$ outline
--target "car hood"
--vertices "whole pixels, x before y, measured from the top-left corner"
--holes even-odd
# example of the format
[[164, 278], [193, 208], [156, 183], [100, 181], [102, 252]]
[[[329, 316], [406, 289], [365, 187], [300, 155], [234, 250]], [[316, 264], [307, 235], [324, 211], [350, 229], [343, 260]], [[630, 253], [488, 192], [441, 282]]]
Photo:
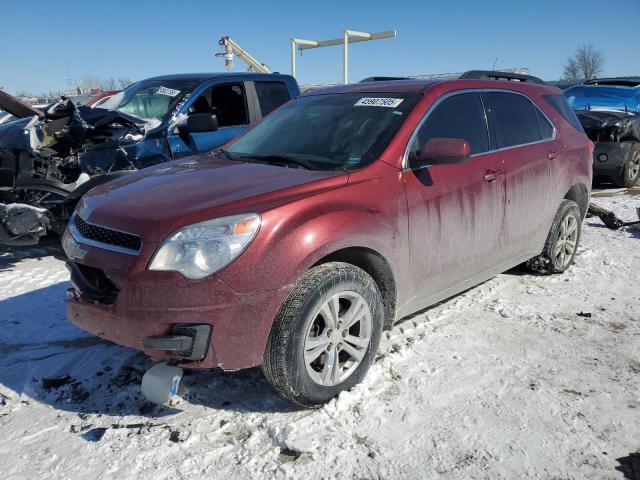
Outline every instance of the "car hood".
[[44, 115], [42, 111], [27, 104], [7, 93], [0, 90], [0, 110], [2, 110], [13, 115], [18, 118], [31, 117], [35, 115], [40, 117]]
[[240, 213], [260, 213], [284, 203], [343, 185], [348, 181], [348, 174], [341, 171], [317, 171], [264, 164], [223, 160], [209, 153], [161, 164], [133, 173], [94, 189], [81, 200], [77, 211], [87, 222], [117, 230], [140, 235], [144, 241], [158, 242], [163, 240], [172, 232], [186, 225], [213, 218]]

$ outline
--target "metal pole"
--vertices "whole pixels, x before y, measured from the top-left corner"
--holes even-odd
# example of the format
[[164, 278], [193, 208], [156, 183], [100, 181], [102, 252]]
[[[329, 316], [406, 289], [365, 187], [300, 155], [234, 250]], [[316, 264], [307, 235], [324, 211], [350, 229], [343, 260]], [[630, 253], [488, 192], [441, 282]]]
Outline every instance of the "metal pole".
[[392, 38], [396, 36], [396, 30], [375, 33], [361, 32], [344, 29], [342, 37], [334, 39], [317, 41], [315, 40], [308, 40], [296, 38], [292, 38], [292, 75], [295, 75], [295, 49], [302, 50], [322, 47], [343, 45], [344, 58], [343, 59], [343, 82], [348, 84], [348, 44], [351, 43], [388, 38]]
[[346, 84], [348, 83], [348, 50], [349, 36], [347, 31], [346, 29], [343, 33], [344, 50], [343, 67], [343, 83]]
[[291, 74], [295, 79], [296, 73], [296, 44], [295, 39], [291, 39]]

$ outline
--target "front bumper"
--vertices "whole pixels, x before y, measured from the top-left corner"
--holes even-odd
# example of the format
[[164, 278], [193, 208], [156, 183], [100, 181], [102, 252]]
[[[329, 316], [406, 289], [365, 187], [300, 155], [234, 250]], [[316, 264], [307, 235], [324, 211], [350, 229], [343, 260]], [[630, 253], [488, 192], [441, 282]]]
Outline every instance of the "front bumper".
[[628, 158], [632, 142], [596, 142], [593, 155], [593, 168], [594, 176], [618, 177], [622, 174], [625, 163]]
[[[146, 271], [146, 265], [156, 246], [147, 245], [148, 251], [143, 248], [140, 257], [133, 257], [81, 244], [85, 253], [74, 262], [84, 268], [99, 269], [111, 280], [118, 290], [116, 295], [105, 300], [92, 299], [90, 295], [81, 295], [82, 286], [78, 285], [67, 297], [67, 314], [70, 321], [88, 332], [118, 344], [143, 351], [154, 360], [179, 363], [186, 368], [194, 368], [234, 370], [261, 365], [271, 326], [279, 308], [287, 293], [287, 289], [249, 293], [238, 293], [215, 276], [196, 281], [189, 280], [174, 272]], [[181, 352], [154, 348], [161, 344], [148, 341], [151, 337], [176, 337], [176, 328], [186, 325], [210, 325], [210, 337], [203, 360], [189, 360]], [[127, 260], [137, 264], [126, 269], [121, 262]], [[65, 236], [71, 235], [67, 229]]]

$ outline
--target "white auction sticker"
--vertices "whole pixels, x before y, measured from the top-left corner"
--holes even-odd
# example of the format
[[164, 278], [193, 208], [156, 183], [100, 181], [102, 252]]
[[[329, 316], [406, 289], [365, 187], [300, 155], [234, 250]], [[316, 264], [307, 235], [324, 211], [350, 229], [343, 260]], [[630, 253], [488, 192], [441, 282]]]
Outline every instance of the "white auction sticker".
[[400, 98], [360, 98], [355, 104], [355, 106], [371, 106], [393, 108], [398, 106], [404, 100]]
[[180, 90], [173, 89], [166, 87], [162, 86], [161, 85], [156, 92], [156, 94], [161, 95], [165, 95], [169, 96], [174, 97], [180, 93]]

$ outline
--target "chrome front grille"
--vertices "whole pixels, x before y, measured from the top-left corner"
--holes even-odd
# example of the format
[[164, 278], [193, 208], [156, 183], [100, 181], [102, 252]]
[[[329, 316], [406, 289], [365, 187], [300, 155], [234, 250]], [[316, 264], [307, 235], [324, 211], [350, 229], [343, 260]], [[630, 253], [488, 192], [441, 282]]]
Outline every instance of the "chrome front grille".
[[134, 255], [140, 252], [142, 243], [141, 238], [135, 235], [92, 224], [84, 220], [76, 213], [72, 220], [72, 226], [71, 230], [75, 237], [80, 242], [106, 249]]

